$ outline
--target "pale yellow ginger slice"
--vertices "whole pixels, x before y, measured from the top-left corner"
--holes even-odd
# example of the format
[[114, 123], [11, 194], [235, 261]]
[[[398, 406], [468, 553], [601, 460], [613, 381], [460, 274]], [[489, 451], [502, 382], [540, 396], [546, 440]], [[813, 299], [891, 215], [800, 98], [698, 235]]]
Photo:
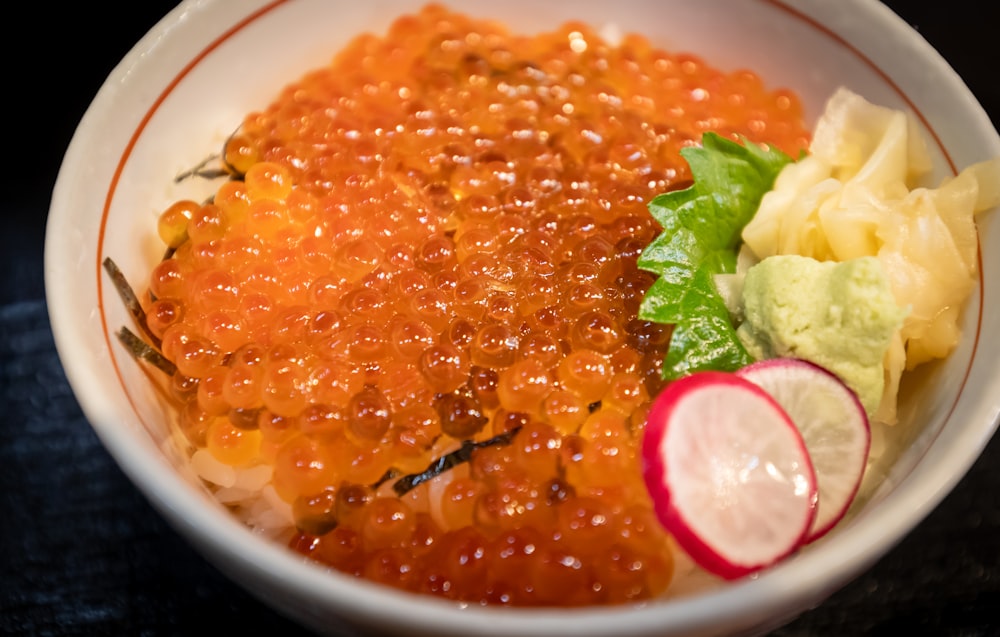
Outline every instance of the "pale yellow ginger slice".
[[915, 119], [904, 112], [875, 105], [847, 89], [839, 89], [830, 99], [814, 133], [808, 156], [784, 169], [776, 181], [774, 190], [765, 196], [754, 219], [744, 228], [743, 241], [759, 260], [777, 254], [795, 254], [823, 261], [841, 261], [874, 255], [881, 261], [897, 304], [909, 311], [885, 358], [886, 387], [876, 417], [881, 422], [894, 423], [899, 379], [904, 369], [947, 356], [959, 342], [961, 310], [976, 284], [978, 260], [975, 214], [1000, 205], [1000, 158], [975, 164], [933, 189], [914, 185], [931, 167], [928, 151]]

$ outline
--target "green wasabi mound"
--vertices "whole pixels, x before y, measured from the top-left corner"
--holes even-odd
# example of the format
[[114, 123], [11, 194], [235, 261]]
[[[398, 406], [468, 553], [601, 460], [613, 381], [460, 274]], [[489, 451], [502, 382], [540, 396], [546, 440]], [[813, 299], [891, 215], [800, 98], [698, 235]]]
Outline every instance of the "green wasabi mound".
[[821, 366], [835, 374], [856, 393], [869, 416], [878, 408], [884, 388], [884, 357], [894, 332], [899, 329], [907, 311], [897, 306], [881, 263], [876, 257], [863, 257], [840, 262], [822, 262], [809, 257], [793, 255], [780, 255], [766, 258], [748, 270], [743, 285], [743, 311], [745, 319], [736, 333], [750, 355], [756, 359], [791, 357], [803, 359]]

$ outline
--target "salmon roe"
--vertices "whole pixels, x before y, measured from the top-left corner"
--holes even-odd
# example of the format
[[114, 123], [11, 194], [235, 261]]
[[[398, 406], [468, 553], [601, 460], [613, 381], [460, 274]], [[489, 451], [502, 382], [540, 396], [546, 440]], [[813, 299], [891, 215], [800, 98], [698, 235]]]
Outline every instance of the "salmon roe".
[[[225, 161], [243, 178], [223, 184], [211, 203], [178, 202], [164, 212], [158, 232], [175, 253], [151, 273], [152, 326], [178, 371], [171, 385], [188, 442], [231, 468], [270, 466], [272, 488], [296, 518], [292, 548], [343, 572], [404, 589], [472, 603], [522, 605], [612, 604], [645, 599], [665, 592], [672, 578], [673, 555], [643, 486], [637, 453], [649, 401], [661, 387], [660, 364], [670, 338], [669, 328], [637, 319], [637, 307], [654, 278], [636, 267], [637, 255], [660, 230], [645, 208], [654, 195], [689, 184], [690, 171], [678, 152], [709, 131], [798, 153], [809, 143], [797, 97], [788, 91], [769, 91], [750, 70], [724, 74], [691, 55], [666, 53], [635, 34], [613, 44], [578, 22], [531, 38], [432, 5], [395, 21], [384, 37], [359, 36], [329, 64], [287, 87], [266, 110], [250, 114], [225, 149]], [[498, 435], [503, 441], [478, 446], [466, 461], [398, 496], [385, 477], [419, 472], [466, 441], [485, 442]]]

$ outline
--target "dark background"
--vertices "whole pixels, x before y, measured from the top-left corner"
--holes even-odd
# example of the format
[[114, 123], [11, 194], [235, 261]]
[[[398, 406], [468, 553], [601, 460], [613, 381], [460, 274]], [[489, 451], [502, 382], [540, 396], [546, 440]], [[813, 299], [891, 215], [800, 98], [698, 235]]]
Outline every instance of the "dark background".
[[[210, 631], [225, 634], [303, 634], [302, 630], [254, 600], [211, 567], [161, 520], [103, 450], [80, 412], [63, 375], [52, 342], [44, 300], [42, 258], [46, 211], [61, 157], [83, 112], [113, 66], [174, 3], [154, 1], [124, 3], [112, 13], [105, 3], [20, 3], [17, 19], [7, 19], [2, 51], [4, 92], [0, 144], [2, 159], [0, 278], [0, 634], [63, 636], [80, 635], [197, 635]], [[1000, 635], [1000, 436], [959, 485], [934, 512], [879, 563], [821, 605], [775, 633], [779, 637], [901, 634], [964, 637]], [[887, 3], [934, 45], [962, 76], [996, 123], [1000, 120], [1000, 80], [995, 22], [981, 14], [989, 4], [975, 0], [943, 2], [892, 0]]]

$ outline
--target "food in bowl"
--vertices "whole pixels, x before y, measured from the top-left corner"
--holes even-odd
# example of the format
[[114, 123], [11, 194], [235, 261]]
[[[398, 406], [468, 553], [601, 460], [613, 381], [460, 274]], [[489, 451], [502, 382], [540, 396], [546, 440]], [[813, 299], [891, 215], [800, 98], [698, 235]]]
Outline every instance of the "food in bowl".
[[509, 35], [502, 27], [434, 7], [396, 21], [386, 37], [357, 38], [333, 63], [287, 88], [268, 110], [249, 115], [227, 143], [223, 158], [229, 178], [209, 202], [180, 201], [161, 215], [160, 234], [171, 252], [152, 273], [145, 317], [152, 342], [176, 370], [168, 385], [193, 468], [239, 516], [319, 562], [372, 580], [466, 602], [567, 605], [637, 601], [670, 592], [677, 549], [657, 519], [637, 457], [646, 415], [664, 383], [662, 363], [671, 343], [671, 327], [638, 316], [655, 277], [637, 263], [660, 229], [646, 210], [654, 196], [689, 185], [692, 173], [679, 149], [698, 146], [707, 131], [798, 156], [811, 142], [793, 92], [768, 90], [751, 71], [725, 75], [689, 55], [663, 53], [633, 34], [613, 43], [582, 23], [531, 39]]

